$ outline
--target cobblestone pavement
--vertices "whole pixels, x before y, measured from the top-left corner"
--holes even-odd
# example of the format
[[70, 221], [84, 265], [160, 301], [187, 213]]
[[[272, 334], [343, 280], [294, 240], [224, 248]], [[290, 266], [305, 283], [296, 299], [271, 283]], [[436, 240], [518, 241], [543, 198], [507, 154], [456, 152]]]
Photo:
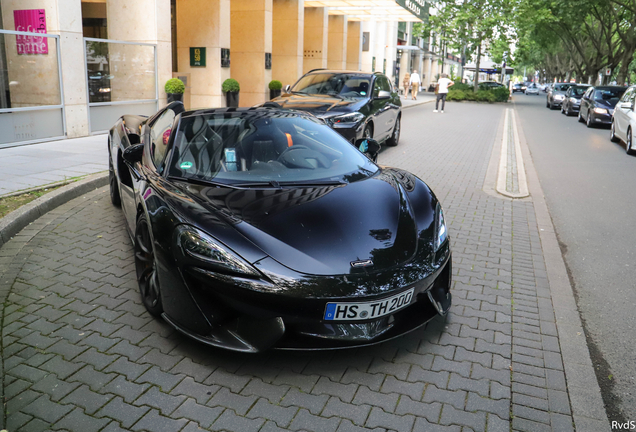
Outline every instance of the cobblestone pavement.
[[435, 319], [425, 328], [380, 346], [337, 352], [311, 353], [270, 352], [259, 355], [228, 353], [190, 341], [144, 311], [136, 288], [131, 247], [120, 210], [111, 206], [105, 188], [77, 199], [45, 215], [0, 249], [0, 290], [10, 290], [4, 309], [2, 334], [3, 384], [6, 426], [10, 432], [56, 430], [79, 431], [165, 431], [228, 430], [241, 432], [289, 430], [328, 431], [561, 431], [573, 431], [570, 407], [552, 307], [532, 201], [511, 201], [484, 193], [482, 186], [505, 106], [449, 103], [445, 114], [433, 114], [429, 104], [404, 111], [402, 143], [381, 153], [380, 162], [409, 169], [427, 181], [444, 205], [453, 247], [454, 303], [447, 319]]

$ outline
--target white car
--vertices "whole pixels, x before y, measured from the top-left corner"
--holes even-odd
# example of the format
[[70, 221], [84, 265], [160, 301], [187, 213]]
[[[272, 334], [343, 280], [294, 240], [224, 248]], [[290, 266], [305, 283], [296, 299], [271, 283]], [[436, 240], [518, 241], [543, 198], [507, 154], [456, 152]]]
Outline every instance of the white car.
[[535, 84], [531, 84], [526, 88], [525, 93], [527, 95], [533, 94], [535, 95], [539, 95], [539, 87]]
[[636, 154], [636, 148], [634, 148], [633, 134], [636, 127], [636, 114], [635, 110], [636, 92], [636, 86], [631, 86], [623, 95], [620, 100], [616, 105], [612, 117], [610, 140], [613, 142], [625, 141], [626, 145], [626, 152], [629, 154]]

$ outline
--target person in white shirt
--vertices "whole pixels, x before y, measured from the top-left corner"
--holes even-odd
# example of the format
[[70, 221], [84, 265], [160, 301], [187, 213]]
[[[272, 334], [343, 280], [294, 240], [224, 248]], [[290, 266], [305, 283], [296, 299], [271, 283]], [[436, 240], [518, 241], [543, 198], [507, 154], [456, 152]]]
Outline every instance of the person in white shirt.
[[419, 91], [419, 88], [421, 81], [419, 74], [418, 75], [417, 70], [413, 70], [413, 72], [410, 77], [409, 82], [411, 86], [411, 90], [412, 100], [416, 100], [417, 99], [417, 95]]
[[444, 111], [446, 98], [448, 93], [448, 88], [453, 85], [455, 85], [453, 81], [449, 79], [447, 74], [442, 74], [440, 79], [438, 80], [437, 87], [436, 105], [434, 111], [434, 112], [438, 112], [438, 108], [440, 100], [442, 101], [442, 105], [441, 110], [442, 114]]

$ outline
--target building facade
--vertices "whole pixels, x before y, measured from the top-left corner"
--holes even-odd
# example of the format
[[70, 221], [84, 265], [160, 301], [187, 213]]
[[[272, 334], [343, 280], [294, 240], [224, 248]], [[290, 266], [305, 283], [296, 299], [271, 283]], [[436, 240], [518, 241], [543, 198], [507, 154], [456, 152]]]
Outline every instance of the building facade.
[[151, 114], [166, 103], [165, 82], [172, 77], [180, 77], [186, 84], [184, 102], [187, 108], [225, 106], [222, 84], [227, 78], [235, 78], [240, 84], [240, 106], [252, 106], [269, 100], [268, 83], [278, 79], [283, 85], [292, 84], [304, 73], [312, 69], [327, 68], [384, 72], [396, 83], [400, 72], [397, 45], [398, 24], [420, 20], [414, 12], [423, 12], [418, 5], [427, 6], [423, 0], [401, 1], [417, 11], [409, 10], [393, 0], [374, 0], [369, 7], [361, 7], [351, 0], [84, 0], [0, 0], [0, 131], [0, 147], [104, 133], [124, 113]]

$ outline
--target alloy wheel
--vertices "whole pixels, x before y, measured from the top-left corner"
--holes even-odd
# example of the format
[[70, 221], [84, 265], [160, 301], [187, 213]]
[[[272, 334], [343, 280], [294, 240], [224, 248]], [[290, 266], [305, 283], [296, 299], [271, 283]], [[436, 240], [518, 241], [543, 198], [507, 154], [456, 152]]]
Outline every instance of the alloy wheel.
[[163, 310], [161, 302], [159, 283], [158, 279], [156, 261], [149, 226], [144, 215], [141, 215], [138, 220], [135, 236], [135, 243], [134, 248], [136, 273], [142, 302], [150, 314], [155, 315], [159, 315]]
[[613, 120], [612, 121], [610, 131], [610, 141], [614, 142], [618, 142], [619, 140], [615, 132], [615, 124]]
[[392, 135], [391, 136], [386, 142], [388, 146], [397, 146], [399, 142], [400, 135], [401, 129], [401, 117], [398, 117], [395, 124]]
[[586, 126], [589, 128], [593, 127], [592, 126], [592, 117], [590, 113], [588, 113], [586, 120]]
[[631, 128], [629, 129], [628, 129], [626, 145], [626, 153], [630, 155], [634, 154], [633, 145], [632, 132]]

